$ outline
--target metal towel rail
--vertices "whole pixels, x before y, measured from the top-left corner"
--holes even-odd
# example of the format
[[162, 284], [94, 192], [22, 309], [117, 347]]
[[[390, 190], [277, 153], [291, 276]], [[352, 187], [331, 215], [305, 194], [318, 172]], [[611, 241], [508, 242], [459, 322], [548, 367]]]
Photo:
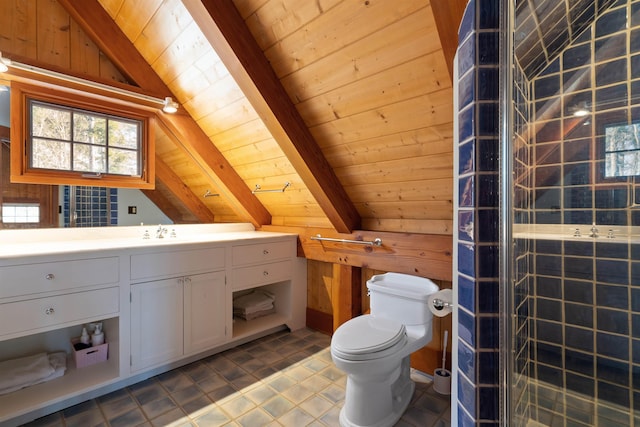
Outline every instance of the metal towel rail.
[[369, 246], [382, 246], [382, 238], [376, 238], [372, 241], [353, 240], [349, 239], [342, 239], [323, 237], [319, 234], [315, 236], [311, 236], [311, 240], [325, 241], [343, 243], [348, 243], [359, 244]]
[[290, 182], [285, 182], [284, 186], [282, 188], [278, 189], [261, 189], [261, 185], [257, 184], [252, 192], [253, 194], [260, 193], [277, 193], [281, 192], [284, 193], [287, 188], [291, 186]]

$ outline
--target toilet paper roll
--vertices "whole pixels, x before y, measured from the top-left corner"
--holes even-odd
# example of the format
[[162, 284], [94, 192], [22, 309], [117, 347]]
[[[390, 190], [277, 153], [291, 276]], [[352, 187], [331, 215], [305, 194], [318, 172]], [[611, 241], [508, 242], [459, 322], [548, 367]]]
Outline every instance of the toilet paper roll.
[[429, 309], [434, 316], [439, 317], [443, 317], [451, 313], [453, 305], [452, 300], [452, 289], [444, 289], [429, 295], [427, 302]]

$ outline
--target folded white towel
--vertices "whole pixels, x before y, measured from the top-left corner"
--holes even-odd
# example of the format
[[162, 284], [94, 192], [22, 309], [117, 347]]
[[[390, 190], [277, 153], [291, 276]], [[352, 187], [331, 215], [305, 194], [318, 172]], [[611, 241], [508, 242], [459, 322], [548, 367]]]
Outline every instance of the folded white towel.
[[66, 352], [56, 352], [48, 355], [43, 353], [5, 361], [0, 363], [0, 395], [12, 392], [28, 386], [36, 384], [56, 378], [63, 375], [66, 369]]
[[234, 311], [241, 311], [247, 313], [251, 313], [259, 311], [271, 309], [275, 300], [275, 296], [270, 292], [263, 290], [256, 290], [252, 292], [235, 298], [233, 302], [233, 307]]

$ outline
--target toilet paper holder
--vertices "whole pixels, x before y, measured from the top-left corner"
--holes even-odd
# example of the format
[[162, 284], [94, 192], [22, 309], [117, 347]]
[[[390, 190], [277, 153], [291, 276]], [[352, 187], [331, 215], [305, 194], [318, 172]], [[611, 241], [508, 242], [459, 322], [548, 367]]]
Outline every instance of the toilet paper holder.
[[454, 303], [437, 298], [433, 300], [433, 307], [437, 310], [442, 310], [446, 308], [452, 308]]

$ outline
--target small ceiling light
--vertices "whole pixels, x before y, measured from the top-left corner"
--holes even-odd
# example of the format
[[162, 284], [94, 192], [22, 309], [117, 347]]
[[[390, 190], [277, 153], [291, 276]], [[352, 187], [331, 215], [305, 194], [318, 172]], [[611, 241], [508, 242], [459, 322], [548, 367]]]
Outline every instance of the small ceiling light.
[[8, 67], [6, 63], [5, 62], [4, 58], [2, 58], [2, 54], [0, 51], [0, 72], [3, 73], [8, 71]]
[[165, 97], [163, 104], [163, 108], [162, 108], [165, 113], [173, 113], [177, 112], [179, 105], [177, 102], [173, 101], [172, 97], [168, 96], [170, 97]]
[[584, 117], [590, 114], [590, 110], [589, 105], [585, 102], [580, 102], [580, 103], [572, 108], [571, 107], [571, 112], [574, 117]]

